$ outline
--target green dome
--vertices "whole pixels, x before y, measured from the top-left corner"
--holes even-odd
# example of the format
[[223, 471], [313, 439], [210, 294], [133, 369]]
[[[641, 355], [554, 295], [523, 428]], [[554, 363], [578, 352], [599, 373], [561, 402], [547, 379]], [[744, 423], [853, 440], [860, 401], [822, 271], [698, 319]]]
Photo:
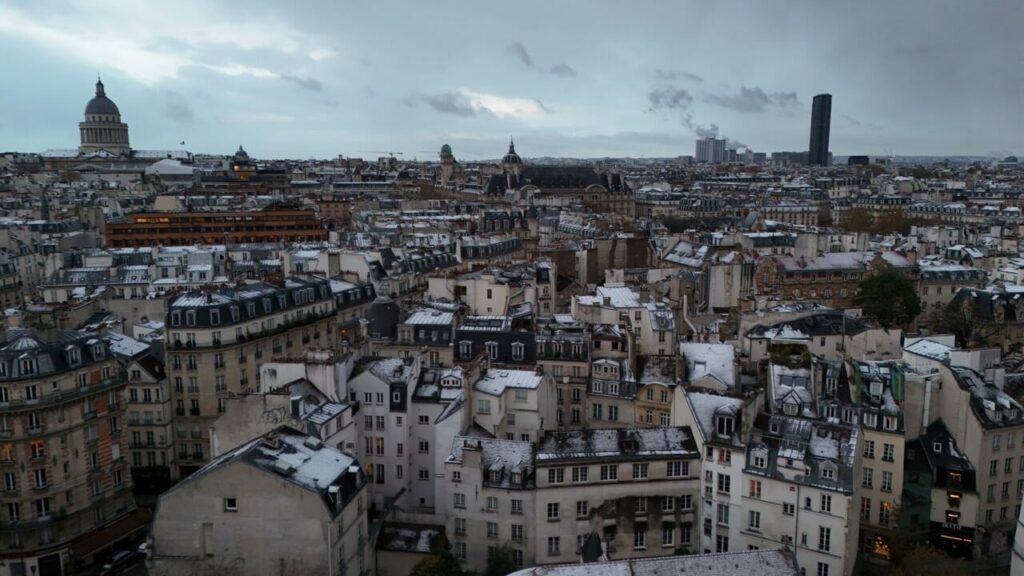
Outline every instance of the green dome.
[[441, 149], [441, 154], [449, 154], [453, 153], [451, 148], [448, 144], [444, 144]]

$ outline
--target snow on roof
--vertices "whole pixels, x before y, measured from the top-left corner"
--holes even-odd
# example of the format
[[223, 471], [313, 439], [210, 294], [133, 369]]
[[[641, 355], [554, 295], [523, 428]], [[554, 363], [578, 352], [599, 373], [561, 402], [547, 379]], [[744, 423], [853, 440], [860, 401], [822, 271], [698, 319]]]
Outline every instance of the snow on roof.
[[508, 576], [658, 576], [692, 574], [705, 576], [796, 576], [800, 573], [789, 553], [783, 549], [773, 550], [757, 550], [740, 552], [616, 560], [597, 564], [590, 563], [582, 564], [548, 565], [528, 568], [513, 572]]
[[596, 295], [584, 295], [578, 296], [578, 301], [580, 305], [603, 305], [605, 300], [608, 299], [609, 305], [615, 308], [635, 308], [640, 306], [639, 295], [630, 288], [622, 284], [614, 283], [610, 283], [596, 288]]
[[548, 432], [537, 449], [537, 460], [555, 461], [571, 459], [610, 458], [624, 456], [635, 458], [697, 454], [696, 446], [688, 429], [675, 427], [616, 429], [597, 429]]
[[705, 439], [711, 438], [714, 434], [715, 426], [714, 417], [716, 412], [721, 408], [730, 408], [738, 412], [742, 408], [743, 400], [719, 395], [696, 392], [688, 392], [686, 397], [699, 427]]
[[451, 325], [454, 317], [453, 313], [440, 311], [435, 309], [425, 308], [420, 308], [410, 312], [404, 323], [418, 325]]
[[906, 351], [940, 361], [948, 361], [949, 355], [953, 348], [935, 341], [926, 339], [922, 339], [914, 342], [904, 348]]
[[540, 386], [543, 377], [535, 372], [527, 370], [517, 370], [489, 369], [486, 374], [473, 385], [475, 390], [494, 396], [502, 395], [507, 388], [524, 389], [536, 389]]
[[146, 351], [150, 348], [150, 345], [125, 335], [109, 332], [104, 337], [112, 354], [124, 357], [133, 357]]
[[734, 356], [736, 351], [731, 344], [685, 343], [680, 344], [679, 351], [686, 361], [688, 375], [691, 382], [708, 375], [713, 376], [731, 388], [735, 385]]

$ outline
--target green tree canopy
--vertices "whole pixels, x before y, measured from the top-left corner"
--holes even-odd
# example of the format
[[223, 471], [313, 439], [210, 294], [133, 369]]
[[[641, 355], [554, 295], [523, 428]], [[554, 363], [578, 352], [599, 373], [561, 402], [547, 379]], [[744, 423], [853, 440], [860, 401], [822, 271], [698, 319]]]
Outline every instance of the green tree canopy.
[[888, 269], [874, 274], [864, 279], [860, 285], [860, 290], [854, 303], [861, 306], [865, 315], [877, 319], [884, 327], [907, 326], [921, 313], [921, 303], [916, 284], [908, 277], [899, 271]]
[[519, 569], [515, 559], [514, 550], [506, 544], [501, 546], [490, 548], [488, 552], [487, 565], [483, 576], [505, 576]]

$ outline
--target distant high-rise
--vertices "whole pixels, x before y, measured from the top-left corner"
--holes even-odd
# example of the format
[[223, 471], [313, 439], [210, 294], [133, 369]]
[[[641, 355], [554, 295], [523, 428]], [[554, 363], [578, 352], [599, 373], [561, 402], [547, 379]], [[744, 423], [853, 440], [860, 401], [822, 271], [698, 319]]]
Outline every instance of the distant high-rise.
[[808, 163], [812, 165], [827, 166], [829, 162], [829, 147], [830, 123], [832, 96], [828, 94], [818, 94], [813, 99]]
[[696, 141], [696, 161], [699, 163], [710, 163], [717, 164], [725, 162], [726, 158], [726, 139], [703, 138]]

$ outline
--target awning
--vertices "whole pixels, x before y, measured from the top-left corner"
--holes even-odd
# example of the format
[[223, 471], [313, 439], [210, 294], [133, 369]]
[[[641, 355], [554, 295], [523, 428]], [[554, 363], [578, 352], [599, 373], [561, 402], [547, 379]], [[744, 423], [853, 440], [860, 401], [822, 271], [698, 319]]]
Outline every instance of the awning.
[[138, 508], [130, 514], [98, 530], [86, 534], [71, 543], [71, 555], [75, 558], [85, 558], [121, 539], [134, 533], [147, 526], [152, 519], [152, 512], [145, 508]]

